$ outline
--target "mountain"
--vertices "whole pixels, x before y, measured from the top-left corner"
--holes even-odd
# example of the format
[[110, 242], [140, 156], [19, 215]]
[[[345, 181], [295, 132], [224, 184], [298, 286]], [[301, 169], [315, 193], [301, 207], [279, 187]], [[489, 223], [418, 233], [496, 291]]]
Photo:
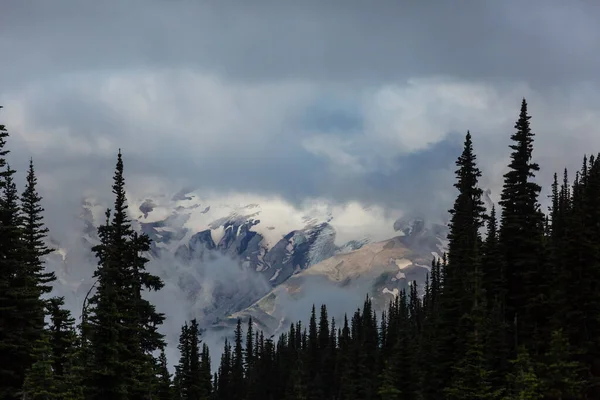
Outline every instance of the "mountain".
[[339, 320], [344, 314], [359, 306], [367, 293], [373, 301], [375, 309], [380, 311], [386, 307], [390, 300], [414, 281], [419, 285], [419, 290], [423, 291], [424, 285], [433, 257], [438, 257], [445, 251], [447, 230], [447, 226], [433, 224], [428, 227], [423, 219], [409, 220], [398, 220], [395, 225], [400, 235], [388, 240], [367, 244], [349, 253], [335, 255], [314, 265], [294, 275], [249, 307], [228, 317], [214, 325], [212, 329], [227, 334], [231, 331], [237, 319], [247, 320], [250, 316], [259, 328], [270, 334], [278, 334], [282, 329], [287, 331], [290, 323], [305, 318], [313, 304], [327, 303], [329, 314]]
[[[172, 195], [162, 194], [137, 198], [128, 192], [129, 213], [135, 228], [148, 234], [152, 240], [149, 268], [166, 282], [165, 289], [158, 294], [150, 294], [170, 317], [172, 312], [178, 314], [173, 323], [178, 324], [184, 320], [197, 317], [207, 326], [249, 306], [286, 281], [293, 275], [334, 256], [354, 251], [374, 241], [394, 236], [394, 220], [384, 215], [381, 210], [362, 207], [356, 204], [334, 206], [317, 201], [294, 207], [278, 199], [268, 199], [243, 196], [232, 196], [225, 199], [202, 197], [192, 191], [184, 190]], [[91, 275], [97, 264], [90, 248], [98, 242], [96, 227], [105, 221], [104, 211], [108, 205], [90, 195], [82, 201], [77, 231], [69, 242], [51, 237], [52, 246], [58, 250], [49, 257], [49, 265], [57, 274], [59, 282], [58, 293], [65, 296], [75, 315], [79, 315], [84, 298], [93, 285]]]

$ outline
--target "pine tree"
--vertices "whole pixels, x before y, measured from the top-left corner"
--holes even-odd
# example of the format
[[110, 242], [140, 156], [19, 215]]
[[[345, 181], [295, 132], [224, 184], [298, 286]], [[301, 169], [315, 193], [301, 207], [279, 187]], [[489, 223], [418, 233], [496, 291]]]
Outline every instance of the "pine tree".
[[47, 247], [44, 240], [49, 230], [45, 226], [43, 222], [43, 214], [44, 210], [41, 205], [42, 198], [37, 191], [37, 179], [34, 168], [33, 160], [30, 160], [25, 189], [21, 196], [21, 207], [23, 215], [22, 222], [22, 231], [25, 250], [24, 257], [24, 263], [30, 275], [36, 280], [36, 290], [33, 294], [34, 298], [31, 300], [35, 306], [32, 311], [32, 328], [38, 331], [38, 337], [41, 337], [44, 325], [44, 302], [41, 297], [45, 294], [49, 293], [52, 289], [51, 285], [56, 279], [54, 272], [44, 272], [43, 257], [51, 253], [53, 250]]
[[509, 389], [508, 400], [537, 400], [543, 398], [541, 391], [541, 383], [532, 360], [527, 350], [524, 346], [520, 346], [518, 350], [516, 359], [511, 361], [514, 370], [508, 375], [507, 379], [509, 383]]
[[0, 274], [0, 336], [0, 398], [12, 399], [17, 397], [17, 392], [23, 384], [26, 372], [35, 361], [34, 354], [30, 350], [39, 343], [39, 331], [31, 327], [32, 310], [36, 281], [24, 265], [24, 250], [21, 226], [21, 212], [18, 202], [18, 194], [13, 178], [15, 171], [11, 169], [4, 158], [8, 151], [3, 149], [5, 144], [4, 138], [8, 135], [4, 127], [0, 125], [0, 164], [3, 168], [0, 175]]
[[133, 232], [127, 213], [122, 157], [119, 150], [113, 182], [113, 192], [115, 199], [112, 220], [110, 209], [106, 213], [106, 224], [97, 229], [101, 243], [92, 249], [96, 254], [99, 264], [94, 276], [98, 282], [96, 293], [89, 299], [90, 313], [86, 327], [88, 331], [93, 363], [90, 367], [86, 385], [91, 399], [100, 398], [125, 399], [132, 400], [145, 398], [155, 382], [154, 371], [156, 362], [151, 354], [164, 345], [162, 336], [157, 329], [164, 319], [163, 315], [156, 312], [155, 307], [141, 296], [142, 290], [159, 290], [164, 285], [159, 278], [146, 272], [145, 265], [148, 260], [140, 254], [150, 249], [150, 241], [147, 235], [138, 235]]
[[511, 336], [515, 338], [512, 344], [513, 350], [522, 344], [528, 346], [541, 343], [538, 335], [549, 315], [544, 306], [547, 274], [544, 274], [543, 265], [540, 258], [543, 253], [543, 239], [544, 231], [543, 216], [539, 208], [538, 199], [541, 187], [532, 180], [539, 169], [538, 164], [532, 161], [534, 135], [531, 131], [526, 101], [523, 99], [519, 118], [515, 125], [516, 132], [511, 136], [513, 143], [509, 170], [504, 176], [504, 182], [500, 204], [502, 208], [500, 236], [507, 285], [506, 302], [506, 320], [510, 325]]
[[464, 315], [465, 325], [469, 326], [469, 331], [466, 344], [466, 351], [453, 368], [453, 377], [451, 385], [446, 389], [447, 399], [466, 399], [500, 399], [503, 389], [493, 387], [493, 374], [488, 367], [489, 363], [485, 355], [485, 331], [488, 326], [489, 317], [483, 285], [483, 276], [477, 248], [478, 244], [474, 243], [476, 247], [474, 251], [475, 258], [472, 262], [473, 269], [470, 273], [469, 281], [471, 282], [472, 300], [472, 307], [469, 313]]
[[241, 319], [238, 319], [234, 335], [235, 335], [231, 366], [231, 379], [230, 386], [233, 393], [244, 393], [245, 389], [244, 384], [244, 364], [242, 334]]
[[201, 359], [200, 372], [199, 380], [201, 388], [201, 399], [207, 399], [211, 398], [212, 392], [212, 388], [211, 359], [208, 345], [205, 343], [203, 343], [201, 355]]
[[179, 339], [178, 349], [180, 353], [179, 363], [175, 366], [174, 385], [175, 399], [188, 399], [188, 389], [191, 384], [191, 380], [192, 378], [190, 368], [191, 349], [189, 335], [189, 327], [186, 321], [182, 327]]
[[54, 297], [49, 299], [47, 306], [47, 312], [50, 318], [50, 324], [47, 330], [48, 342], [51, 353], [52, 367], [56, 380], [61, 392], [65, 393], [69, 393], [70, 398], [78, 398], [82, 396], [82, 391], [80, 379], [80, 374], [77, 355], [78, 349], [77, 345], [78, 339], [74, 326], [75, 321], [68, 310], [64, 308], [64, 299], [61, 297]]
[[63, 398], [61, 395], [52, 366], [53, 362], [51, 349], [46, 335], [42, 335], [42, 337], [34, 348], [36, 353], [36, 361], [27, 372], [21, 394], [23, 400], [59, 400]]
[[[447, 265], [443, 268], [443, 287], [440, 314], [440, 328], [444, 333], [438, 349], [440, 358], [440, 368], [450, 371], [453, 364], [465, 356], [467, 349], [466, 339], [471, 334], [469, 325], [463, 317], [472, 311], [473, 303], [473, 292], [475, 284], [475, 268], [480, 265], [481, 236], [478, 230], [483, 226], [485, 209], [482, 199], [483, 192], [478, 185], [478, 181], [481, 176], [481, 172], [477, 166], [470, 132], [467, 132], [462, 153], [456, 162], [457, 167], [455, 188], [459, 191], [453, 207], [450, 211], [451, 219], [449, 224]], [[447, 373], [443, 379], [443, 387], [448, 386], [451, 375]]]
[[[219, 400], [229, 400], [233, 399], [233, 394], [231, 390], [231, 369], [232, 363], [231, 346], [227, 338], [225, 341], [223, 355], [222, 353], [218, 374], [218, 383], [216, 397]], [[256, 384], [260, 387], [260, 381]]]
[[199, 334], [200, 336], [199, 325], [196, 319], [191, 319], [187, 337], [188, 342], [189, 360], [189, 374], [187, 384], [187, 399], [192, 400], [198, 400], [202, 399], [202, 388], [200, 380], [201, 372], [200, 345]]
[[540, 370], [541, 386], [543, 389], [545, 399], [561, 400], [566, 399], [578, 399], [583, 398], [582, 396], [585, 383], [581, 376], [582, 366], [577, 361], [571, 361], [572, 355], [572, 349], [561, 330], [557, 330], [552, 333], [551, 341], [548, 352], [544, 356], [538, 368]]
[[166, 355], [163, 348], [158, 359], [157, 370], [157, 379], [158, 379], [156, 392], [158, 400], [173, 400], [173, 396], [171, 384], [171, 377], [168, 368]]

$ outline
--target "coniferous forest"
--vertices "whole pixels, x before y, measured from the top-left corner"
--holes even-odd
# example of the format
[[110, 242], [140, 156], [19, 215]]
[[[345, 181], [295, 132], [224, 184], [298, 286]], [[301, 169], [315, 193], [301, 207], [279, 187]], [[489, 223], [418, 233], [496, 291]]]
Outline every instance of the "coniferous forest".
[[[314, 399], [381, 400], [487, 399], [491, 400], [574, 399], [600, 399], [600, 156], [584, 156], [580, 170], [557, 173], [544, 191], [536, 181], [534, 139], [526, 104], [523, 99], [509, 149], [510, 157], [499, 204], [487, 213], [478, 182], [481, 176], [470, 133], [465, 136], [464, 149], [456, 161], [455, 200], [451, 210], [447, 253], [440, 259], [434, 259], [421, 298], [415, 282], [393, 299], [385, 312], [376, 313], [367, 294], [363, 306], [339, 322], [328, 316], [326, 304], [313, 308], [307, 325], [297, 321], [276, 338], [255, 330], [252, 321], [238, 321], [233, 340], [225, 344], [218, 370], [211, 372], [211, 357], [195, 319], [182, 326], [175, 374], [170, 375], [164, 350], [166, 344], [159, 328], [168, 321], [142, 294], [162, 289], [163, 281], [145, 270], [150, 239], [132, 229], [127, 210], [123, 162], [119, 151], [113, 182], [114, 203], [98, 232], [102, 242], [93, 248], [98, 264], [94, 274], [95, 284], [82, 305], [83, 317], [77, 322], [65, 307], [63, 298], [52, 297], [51, 289], [56, 277], [44, 269], [44, 256], [53, 250], [45, 245], [42, 199], [38, 193], [34, 162], [30, 162], [24, 191], [19, 193], [9, 161], [8, 130], [0, 124], [0, 399], [87, 400]], [[551, 205], [547, 211], [541, 209], [541, 196], [550, 195]]]

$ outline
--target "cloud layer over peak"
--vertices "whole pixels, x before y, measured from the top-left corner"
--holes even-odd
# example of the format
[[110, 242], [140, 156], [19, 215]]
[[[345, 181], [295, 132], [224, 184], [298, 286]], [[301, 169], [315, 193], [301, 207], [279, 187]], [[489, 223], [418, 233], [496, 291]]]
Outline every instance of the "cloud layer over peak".
[[581, 154], [600, 146], [598, 131], [600, 45], [599, 7], [591, 2], [564, 3], [552, 0], [489, 2], [436, 3], [435, 7], [418, 3], [382, 0], [372, 4], [359, 1], [295, 2], [269, 0], [217, 2], [183, 0], [79, 1], [7, 0], [0, 11], [0, 52], [4, 59], [0, 79], [0, 119], [10, 131], [15, 167], [22, 169], [30, 155], [38, 165], [48, 210], [65, 206], [62, 197], [78, 198], [89, 188], [107, 190], [117, 148], [124, 150], [129, 183], [143, 187], [164, 181], [213, 193], [250, 193], [279, 196], [297, 205], [307, 198], [327, 198], [336, 203], [356, 202], [430, 214], [443, 214], [452, 198], [452, 174], [465, 132], [471, 130], [485, 176], [483, 184], [497, 194], [509, 151], [507, 147], [522, 96], [528, 99], [537, 136], [535, 156], [542, 166], [541, 182], [547, 185], [553, 172], [567, 166], [578, 166]]

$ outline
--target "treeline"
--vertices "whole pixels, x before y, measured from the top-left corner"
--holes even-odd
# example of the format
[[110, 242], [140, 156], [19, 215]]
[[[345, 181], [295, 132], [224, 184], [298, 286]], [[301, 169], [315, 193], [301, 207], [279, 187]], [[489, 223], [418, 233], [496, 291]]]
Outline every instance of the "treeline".
[[233, 341], [226, 342], [218, 370], [212, 373], [209, 348], [202, 343], [196, 319], [182, 327], [179, 345], [180, 357], [172, 377], [167, 368], [164, 337], [157, 331], [166, 318], [141, 296], [144, 290], [160, 290], [162, 281], [145, 270], [148, 236], [134, 232], [127, 216], [122, 159], [119, 152], [114, 179], [115, 202], [99, 232], [101, 244], [93, 248], [98, 260], [94, 286], [83, 307], [82, 320], [77, 325], [63, 305], [63, 299], [48, 296], [54, 276], [44, 271], [42, 258], [51, 251], [44, 245], [45, 230], [34, 170], [31, 162], [25, 191], [19, 197], [6, 158], [4, 126], [0, 126], [0, 399], [157, 399], [164, 400], [303, 399], [413, 399], [417, 400], [444, 399], [600, 399], [600, 157], [587, 156], [571, 182], [566, 170], [560, 180], [556, 174], [551, 189], [551, 208], [543, 213], [539, 200], [541, 188], [534, 180], [539, 167], [533, 160], [533, 139], [526, 103], [524, 99], [512, 139], [510, 159], [498, 208], [486, 213], [478, 181], [481, 177], [470, 133], [466, 135], [463, 151], [456, 163], [456, 199], [451, 210], [447, 254], [433, 261], [422, 298], [418, 297], [416, 281], [411, 283], [409, 293], [401, 292], [379, 316], [367, 296], [362, 308], [340, 322], [328, 317], [326, 305], [312, 311], [307, 327], [298, 321], [276, 339], [255, 331], [251, 319], [244, 333], [239, 320]]

